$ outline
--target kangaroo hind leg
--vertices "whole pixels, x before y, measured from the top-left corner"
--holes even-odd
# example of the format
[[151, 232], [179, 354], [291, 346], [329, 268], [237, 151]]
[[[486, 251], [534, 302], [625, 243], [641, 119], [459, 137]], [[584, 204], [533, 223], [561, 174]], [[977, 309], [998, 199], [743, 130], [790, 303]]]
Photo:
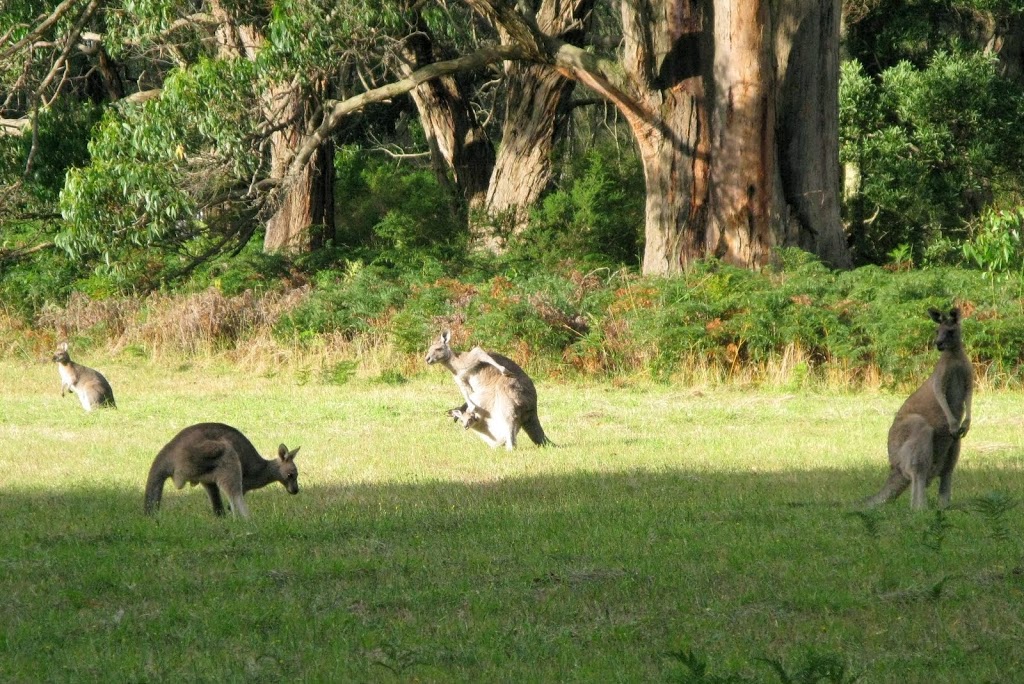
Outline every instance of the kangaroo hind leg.
[[959, 458], [961, 442], [960, 438], [956, 438], [950, 446], [946, 458], [943, 469], [940, 473], [939, 496], [939, 506], [945, 508], [950, 505], [951, 499], [952, 474]]
[[214, 483], [202, 483], [207, 492], [215, 515], [220, 516], [224, 516], [225, 512], [222, 500], [218, 486]]
[[927, 495], [926, 490], [931, 473], [933, 458], [933, 429], [928, 425], [922, 424], [913, 432], [899, 448], [898, 457], [898, 462], [904, 466], [905, 473], [909, 476], [911, 483], [911, 506], [915, 511], [925, 508], [927, 504]]
[[249, 518], [249, 512], [244, 500], [243, 477], [241, 463], [237, 455], [233, 451], [224, 455], [221, 462], [217, 467], [214, 482], [222, 489], [229, 500], [233, 516], [240, 516], [244, 518]]

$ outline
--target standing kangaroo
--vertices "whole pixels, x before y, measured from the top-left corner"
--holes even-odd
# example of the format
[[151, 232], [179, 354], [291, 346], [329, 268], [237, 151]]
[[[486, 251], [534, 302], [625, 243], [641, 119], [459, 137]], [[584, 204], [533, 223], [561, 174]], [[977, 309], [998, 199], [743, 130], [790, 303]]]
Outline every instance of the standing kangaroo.
[[106, 407], [117, 408], [112, 390], [106, 378], [96, 370], [73, 362], [68, 353], [68, 344], [65, 342], [58, 346], [56, 354], [52, 358], [58, 365], [58, 371], [61, 381], [61, 397], [65, 396], [66, 392], [73, 391], [78, 397], [83, 408], [88, 412], [97, 407]]
[[249, 512], [243, 497], [245, 492], [263, 487], [273, 482], [280, 482], [290, 494], [297, 494], [299, 490], [297, 469], [293, 460], [299, 448], [289, 451], [283, 443], [279, 446], [277, 459], [265, 460], [258, 453], [250, 441], [237, 429], [221, 423], [201, 423], [185, 428], [163, 447], [156, 457], [149, 472], [146, 488], [144, 511], [152, 515], [159, 507], [166, 478], [171, 478], [179, 490], [186, 484], [202, 484], [207, 491], [215, 514], [219, 516], [225, 515], [220, 493], [222, 488], [229, 499], [233, 515], [249, 518]]
[[891, 469], [889, 478], [879, 493], [863, 502], [871, 507], [896, 499], [910, 484], [912, 509], [920, 509], [926, 505], [926, 487], [935, 476], [940, 477], [939, 502], [942, 507], [950, 505], [952, 473], [959, 457], [962, 438], [970, 429], [973, 386], [973, 368], [963, 348], [961, 336], [961, 315], [959, 309], [953, 308], [946, 317], [937, 309], [929, 309], [929, 315], [939, 325], [934, 343], [941, 353], [933, 373], [904, 403], [897, 413], [888, 435], [888, 452]]
[[470, 352], [456, 353], [450, 347], [450, 332], [445, 331], [429, 349], [425, 359], [428, 364], [439, 363], [450, 371], [466, 402], [465, 406], [449, 411], [448, 415], [461, 422], [466, 429], [471, 429], [490, 446], [495, 447], [504, 444], [507, 450], [515, 449], [517, 432], [522, 428], [533, 442], [541, 447], [551, 444], [545, 434], [538, 417], [536, 388], [526, 372], [510, 359], [499, 354], [490, 354], [476, 346]]

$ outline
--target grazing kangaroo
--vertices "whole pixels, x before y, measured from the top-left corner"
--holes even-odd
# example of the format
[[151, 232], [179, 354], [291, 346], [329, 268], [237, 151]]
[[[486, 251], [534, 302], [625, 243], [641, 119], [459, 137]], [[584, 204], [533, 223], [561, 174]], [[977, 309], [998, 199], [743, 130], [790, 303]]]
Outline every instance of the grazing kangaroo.
[[973, 386], [973, 368], [963, 348], [961, 336], [961, 313], [954, 307], [947, 316], [933, 308], [928, 313], [938, 326], [935, 343], [941, 354], [932, 375], [904, 403], [897, 413], [888, 435], [888, 452], [891, 469], [887, 482], [878, 494], [864, 501], [865, 505], [874, 506], [896, 499], [910, 484], [912, 509], [920, 509], [926, 505], [926, 488], [934, 477], [939, 476], [939, 502], [942, 507], [950, 505], [952, 473], [959, 457], [962, 438], [970, 429]]
[[96, 370], [73, 362], [68, 353], [68, 344], [65, 342], [58, 346], [56, 354], [52, 358], [58, 365], [58, 370], [61, 381], [61, 394], [62, 398], [69, 391], [73, 391], [78, 397], [83, 408], [88, 412], [97, 407], [106, 407], [117, 408], [112, 390], [106, 378]]
[[509, 450], [515, 449], [518, 431], [521, 427], [533, 442], [540, 446], [552, 444], [545, 434], [538, 417], [536, 387], [525, 371], [510, 359], [499, 354], [490, 354], [476, 346], [470, 352], [456, 353], [450, 347], [450, 332], [445, 331], [429, 349], [425, 359], [428, 364], [439, 363], [450, 371], [466, 402], [465, 406], [448, 411], [448, 415], [461, 422], [466, 429], [471, 429], [491, 447], [503, 445]]
[[299, 449], [289, 450], [283, 443], [279, 446], [277, 459], [265, 460], [258, 453], [250, 441], [237, 429], [221, 423], [201, 423], [183, 429], [159, 451], [150, 469], [146, 486], [144, 511], [152, 515], [159, 507], [166, 478], [171, 478], [179, 490], [186, 484], [202, 484], [207, 491], [215, 514], [219, 516], [225, 515], [220, 493], [221, 488], [228, 497], [233, 515], [249, 518], [249, 512], [243, 497], [245, 492], [263, 487], [273, 482], [280, 482], [290, 494], [298, 494], [299, 488], [294, 458]]

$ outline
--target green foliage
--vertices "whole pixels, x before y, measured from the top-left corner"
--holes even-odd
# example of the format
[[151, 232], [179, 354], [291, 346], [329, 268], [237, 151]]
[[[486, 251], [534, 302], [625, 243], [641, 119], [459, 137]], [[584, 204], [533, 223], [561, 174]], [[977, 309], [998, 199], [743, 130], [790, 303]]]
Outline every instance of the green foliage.
[[262, 246], [253, 240], [238, 256], [223, 256], [205, 263], [198, 268], [187, 284], [189, 290], [200, 291], [213, 286], [229, 297], [237, 295], [247, 290], [252, 290], [257, 293], [276, 288], [289, 276], [291, 264], [288, 258], [281, 254], [267, 254], [262, 251]]
[[310, 341], [318, 334], [339, 332], [349, 337], [362, 333], [377, 332], [385, 314], [402, 303], [407, 296], [406, 288], [384, 277], [384, 272], [378, 267], [365, 267], [354, 261], [345, 272], [325, 271], [317, 274], [316, 286], [311, 296], [297, 308], [283, 316], [275, 326], [274, 334], [283, 339], [289, 340]]
[[927, 244], [939, 238], [963, 238], [965, 222], [979, 214], [985, 206], [1021, 185], [1024, 139], [1017, 123], [1024, 114], [1024, 90], [999, 76], [994, 58], [983, 54], [940, 53], [935, 54], [923, 69], [903, 61], [883, 71], [877, 79], [869, 75], [857, 60], [843, 64], [840, 91], [841, 159], [854, 174], [853, 195], [847, 198], [845, 210], [858, 260], [878, 263], [901, 244], [909, 244], [917, 256], [923, 253]]
[[[69, 98], [56, 100], [52, 106], [40, 110], [36, 116], [35, 149], [29, 166], [29, 155], [33, 145], [33, 134], [30, 130], [21, 136], [0, 136], [0, 184], [11, 184], [23, 179], [24, 201], [23, 207], [38, 211], [48, 207], [51, 211], [63, 186], [67, 170], [88, 164], [88, 143], [91, 130], [103, 111], [91, 102], [78, 102]], [[9, 210], [0, 213], [0, 227], [13, 217]], [[25, 176], [25, 169], [30, 168], [29, 174]]]
[[[30, 320], [48, 303], [65, 301], [75, 288], [77, 279], [83, 274], [80, 265], [70, 260], [66, 254], [57, 249], [44, 249], [13, 262], [0, 261], [0, 310], [13, 314], [24, 320]], [[48, 231], [38, 225], [20, 224], [15, 226], [7, 226], [0, 240], [0, 248], [30, 245], [45, 239]]]
[[[248, 61], [205, 60], [188, 69], [175, 71], [166, 81], [161, 96], [139, 107], [129, 105], [122, 111], [108, 110], [89, 144], [91, 165], [69, 171], [60, 202], [66, 223], [64, 232], [57, 236], [57, 244], [75, 258], [99, 255], [106, 270], [123, 274], [129, 283], [139, 275], [174, 264], [163, 255], [180, 255], [183, 265], [225, 236], [210, 229], [215, 225], [235, 226], [229, 209], [212, 210], [206, 215], [200, 208], [229, 199], [233, 188], [251, 178], [263, 160], [249, 153], [247, 132], [256, 129], [252, 66]], [[154, 245], [163, 248], [161, 252], [147, 253]], [[205, 160], [199, 167], [194, 166], [195, 160]], [[136, 266], [136, 274], [127, 275]]]
[[903, 61], [908, 61], [918, 67], [924, 67], [935, 53], [942, 51], [951, 52], [982, 48], [978, 40], [985, 40], [986, 32], [980, 28], [986, 23], [992, 26], [1010, 23], [1024, 13], [1024, 4], [1019, 0], [915, 0], [911, 3], [900, 0], [871, 0], [871, 2], [850, 2], [844, 4], [845, 46], [848, 51], [867, 66], [872, 74], [877, 74]]
[[994, 278], [998, 274], [1015, 273], [1020, 274], [1024, 273], [1024, 244], [1021, 239], [1024, 235], [1024, 208], [1006, 211], [986, 209], [974, 224], [972, 233], [969, 238], [963, 242], [961, 247], [964, 258], [979, 268], [990, 278]]
[[395, 266], [404, 270], [433, 269], [438, 277], [448, 269], [439, 262], [457, 262], [464, 257], [468, 240], [465, 219], [455, 208], [457, 203], [432, 172], [421, 170], [407, 170], [396, 164], [375, 162], [354, 148], [348, 148], [335, 155], [337, 202], [345, 207], [336, 230], [337, 242], [364, 256], [367, 261]]
[[540, 205], [532, 213], [529, 225], [521, 234], [510, 238], [509, 258], [538, 261], [547, 265], [555, 265], [561, 260], [571, 259], [585, 268], [632, 266], [639, 264], [643, 237], [645, 193], [641, 165], [634, 155], [621, 156], [615, 149], [599, 147], [589, 150], [579, 161], [565, 162], [566, 172], [557, 189], [545, 196]]
[[988, 525], [991, 538], [998, 542], [1005, 542], [1010, 539], [1011, 533], [1006, 520], [1010, 513], [1019, 506], [1020, 501], [1012, 496], [1000, 491], [992, 491], [966, 502], [965, 507], [980, 514]]

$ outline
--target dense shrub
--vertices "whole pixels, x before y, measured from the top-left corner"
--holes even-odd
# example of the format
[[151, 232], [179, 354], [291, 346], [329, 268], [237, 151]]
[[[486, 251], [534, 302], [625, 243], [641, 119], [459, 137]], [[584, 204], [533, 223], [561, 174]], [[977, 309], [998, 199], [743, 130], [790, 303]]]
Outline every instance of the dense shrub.
[[847, 195], [844, 208], [857, 261], [884, 264], [895, 250], [916, 261], [926, 256], [929, 246], [965, 238], [964, 227], [988, 206], [1011, 205], [1016, 201], [1024, 158], [1024, 141], [1019, 124], [1024, 111], [1024, 91], [1019, 84], [1000, 76], [996, 59], [989, 54], [936, 52], [923, 67], [902, 61], [873, 76], [856, 59], [843, 64], [840, 86], [840, 153], [847, 170]]
[[375, 361], [379, 374], [404, 357], [394, 372], [405, 374], [440, 330], [451, 330], [457, 349], [478, 344], [511, 357], [541, 376], [644, 376], [665, 380], [693, 378], [692, 368], [707, 368], [714, 378], [756, 381], [787, 358], [807, 380], [841, 377], [848, 386], [868, 381], [901, 386], [920, 381], [934, 365], [935, 353], [930, 348], [934, 327], [926, 313], [929, 307], [961, 306], [965, 314], [964, 334], [969, 353], [985, 376], [998, 385], [1018, 386], [1024, 377], [1024, 313], [1021, 276], [1012, 274], [994, 280], [981, 272], [945, 267], [893, 272], [874, 266], [836, 273], [801, 252], [783, 251], [781, 267], [758, 273], [712, 261], [701, 263], [678, 278], [646, 278], [624, 269], [585, 272], [571, 267], [468, 278], [423, 279], [422, 274], [351, 261], [344, 269], [322, 272], [309, 286], [272, 288], [261, 294], [251, 289], [231, 296], [213, 287], [192, 295], [151, 295], [145, 299], [107, 298], [99, 301], [78, 294], [64, 307], [47, 307], [36, 321], [36, 328], [85, 342], [106, 340], [185, 353], [233, 348], [272, 329], [278, 345], [330, 342], [349, 344], [356, 355], [322, 361], [329, 367], [376, 348], [388, 348], [400, 356]]
[[615, 148], [597, 147], [589, 151], [580, 159], [567, 167], [555, 190], [547, 195], [533, 212], [527, 230], [510, 239], [510, 256], [551, 265], [571, 255], [583, 268], [633, 266], [640, 262], [644, 224], [645, 188], [641, 165], [634, 154], [621, 155]]

